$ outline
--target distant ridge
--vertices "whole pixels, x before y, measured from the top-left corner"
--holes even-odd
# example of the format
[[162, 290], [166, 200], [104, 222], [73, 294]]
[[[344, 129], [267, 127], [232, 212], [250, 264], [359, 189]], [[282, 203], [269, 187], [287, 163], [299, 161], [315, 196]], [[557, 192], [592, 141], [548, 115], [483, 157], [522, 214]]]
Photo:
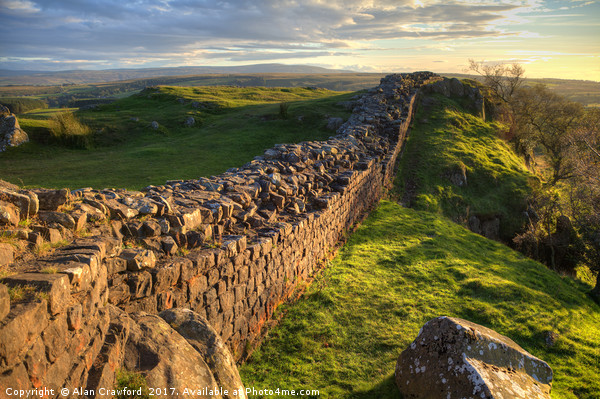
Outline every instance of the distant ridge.
[[117, 69], [95, 70], [40, 71], [30, 71], [0, 70], [0, 85], [45, 85], [76, 84], [97, 83], [166, 76], [212, 74], [267, 73], [290, 73], [313, 74], [346, 73], [351, 73], [355, 71], [332, 69], [303, 65], [274, 64], [262, 64], [239, 66], [200, 66], [157, 68]]

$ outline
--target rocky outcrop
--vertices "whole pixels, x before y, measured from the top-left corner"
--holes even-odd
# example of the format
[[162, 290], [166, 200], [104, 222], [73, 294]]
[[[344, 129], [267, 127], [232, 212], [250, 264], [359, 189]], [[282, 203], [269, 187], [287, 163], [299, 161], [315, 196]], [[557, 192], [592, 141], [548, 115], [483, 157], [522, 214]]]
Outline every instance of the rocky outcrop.
[[477, 115], [478, 115], [485, 120], [485, 100], [483, 95], [476, 85], [476, 82], [472, 81], [472, 85], [465, 84], [456, 78], [446, 78], [438, 77], [429, 84], [423, 87], [423, 93], [433, 93], [440, 94], [446, 97], [462, 97], [468, 99], [466, 106]]
[[206, 319], [188, 309], [177, 308], [164, 311], [159, 314], [166, 322], [188, 341], [202, 356], [209, 366], [218, 386], [223, 388], [224, 394], [224, 398], [234, 398], [247, 399], [245, 389], [236, 366], [235, 360], [217, 333], [210, 325]]
[[446, 317], [439, 317], [428, 322], [423, 326], [416, 339], [400, 355], [397, 362], [395, 374], [396, 385], [405, 398], [429, 398], [433, 399], [462, 398], [472, 399], [491, 398], [549, 399], [553, 374], [548, 364], [530, 354], [508, 338], [480, 325], [462, 319]]
[[4, 151], [9, 147], [15, 147], [29, 141], [29, 138], [26, 132], [22, 130], [15, 115], [11, 113], [8, 108], [0, 104], [0, 152]]

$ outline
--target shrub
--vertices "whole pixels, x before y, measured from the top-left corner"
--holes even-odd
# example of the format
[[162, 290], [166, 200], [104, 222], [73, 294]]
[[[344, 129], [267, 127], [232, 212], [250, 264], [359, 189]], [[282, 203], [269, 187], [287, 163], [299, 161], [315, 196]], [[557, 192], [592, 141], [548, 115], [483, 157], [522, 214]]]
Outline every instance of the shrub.
[[279, 116], [283, 119], [287, 119], [288, 117], [288, 112], [289, 104], [285, 102], [281, 102], [279, 106]]
[[150, 393], [145, 378], [142, 374], [124, 369], [120, 369], [115, 376], [115, 385], [114, 387], [117, 393], [114, 397], [116, 399], [150, 399]]
[[92, 132], [90, 128], [80, 122], [72, 112], [61, 112], [53, 116], [50, 121], [50, 132], [53, 139], [58, 142], [70, 146], [78, 148], [90, 148], [92, 143]]

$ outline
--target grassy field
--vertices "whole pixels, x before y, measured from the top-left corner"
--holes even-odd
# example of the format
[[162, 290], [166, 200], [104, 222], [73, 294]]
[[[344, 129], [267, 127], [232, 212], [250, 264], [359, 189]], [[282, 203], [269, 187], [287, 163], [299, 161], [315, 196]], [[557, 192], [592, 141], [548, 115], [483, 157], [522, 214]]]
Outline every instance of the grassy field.
[[[451, 221], [464, 222], [468, 212], [501, 214], [505, 226], [512, 214], [521, 215], [528, 184], [533, 179], [521, 162], [494, 133], [503, 126], [487, 123], [463, 111], [458, 103], [436, 96], [426, 113], [422, 109], [417, 113], [401, 163], [395, 196], [400, 199], [410, 187], [416, 209], [406, 209], [394, 202], [382, 201], [296, 303], [282, 306], [278, 311], [282, 318], [278, 326], [270, 331], [266, 340], [240, 370], [245, 386], [260, 389], [319, 389], [321, 398], [400, 398], [393, 376], [397, 356], [415, 339], [421, 326], [430, 319], [443, 315], [464, 318], [491, 328], [511, 338], [528, 351], [549, 363], [554, 371], [552, 398], [598, 398], [600, 387], [600, 307], [587, 296], [590, 285], [558, 274], [501, 244], [484, 238]], [[467, 187], [455, 187], [446, 176], [458, 163], [467, 169]], [[560, 334], [556, 345], [549, 347], [544, 343], [548, 331]]]
[[[397, 357], [417, 335], [420, 328], [427, 320], [443, 315], [464, 318], [491, 328], [508, 336], [528, 351], [548, 362], [555, 372], [552, 398], [597, 398], [600, 391], [600, 308], [583, 293], [590, 288], [569, 278], [564, 278], [502, 245], [479, 236], [436, 214], [404, 208], [384, 200], [350, 239], [336, 257], [323, 271], [298, 302], [278, 309], [286, 314], [279, 325], [269, 332], [268, 338], [240, 370], [245, 386], [260, 389], [319, 389], [321, 398], [400, 398], [392, 377]], [[544, 338], [547, 331], [555, 331], [561, 336], [553, 347], [546, 347]]]
[[[24, 77], [0, 77], [0, 104], [5, 97], [22, 97], [42, 99], [48, 103], [50, 107], [73, 105], [74, 100], [99, 99], [103, 101], [119, 98], [138, 92], [144, 88], [158, 85], [177, 86], [214, 86], [231, 85], [245, 87], [316, 87], [339, 91], [355, 91], [375, 87], [386, 74], [378, 73], [237, 73], [185, 74], [173, 76], [159, 76], [160, 71], [156, 70], [157, 77], [149, 77], [131, 78], [132, 75], [99, 71], [83, 71], [47, 76], [40, 75]], [[546, 84], [551, 89], [573, 101], [579, 101], [588, 106], [600, 106], [600, 82], [556, 79], [526, 79], [525, 84], [532, 85], [538, 83]], [[91, 83], [84, 78], [88, 72], [94, 74], [99, 73], [97, 83]], [[464, 78], [478, 78], [472, 75], [440, 73], [444, 76]]]
[[[89, 150], [72, 148], [52, 142], [47, 131], [49, 116], [57, 109], [47, 109], [23, 114], [19, 119], [22, 128], [32, 136], [31, 142], [16, 148], [11, 148], [0, 156], [0, 167], [2, 178], [19, 185], [55, 188], [68, 187], [72, 189], [89, 186], [97, 188], [118, 187], [138, 189], [151, 184], [164, 184], [165, 180], [193, 178], [222, 173], [228, 168], [241, 166], [275, 144], [324, 139], [335, 133], [326, 129], [328, 115], [348, 118], [349, 112], [337, 103], [351, 98], [356, 93], [342, 93], [319, 89], [297, 88], [270, 88], [204, 87], [187, 88], [177, 87], [160, 87], [101, 106], [97, 109], [77, 113], [80, 119], [95, 130], [94, 147]], [[288, 114], [284, 119], [280, 114], [281, 102], [289, 103]], [[184, 121], [191, 116], [197, 121], [194, 127], [185, 127]], [[149, 126], [152, 121], [159, 122], [159, 128], [154, 130]]]

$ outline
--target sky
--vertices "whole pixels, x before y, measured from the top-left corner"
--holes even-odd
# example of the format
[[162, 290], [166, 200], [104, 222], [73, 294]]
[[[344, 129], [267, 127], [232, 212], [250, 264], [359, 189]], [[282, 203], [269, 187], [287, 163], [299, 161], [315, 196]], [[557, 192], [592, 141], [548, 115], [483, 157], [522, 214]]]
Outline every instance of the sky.
[[535, 0], [465, 0], [443, 1], [413, 0], [270, 0], [259, 1], [239, 0], [220, 1], [193, 0], [0, 0], [0, 69], [38, 70], [103, 69], [190, 66], [227, 66], [269, 63], [300, 64], [367, 72], [403, 72], [420, 70], [465, 73], [469, 59], [490, 63], [520, 63], [525, 67], [526, 77], [600, 80], [600, 0], [547, 1]]

